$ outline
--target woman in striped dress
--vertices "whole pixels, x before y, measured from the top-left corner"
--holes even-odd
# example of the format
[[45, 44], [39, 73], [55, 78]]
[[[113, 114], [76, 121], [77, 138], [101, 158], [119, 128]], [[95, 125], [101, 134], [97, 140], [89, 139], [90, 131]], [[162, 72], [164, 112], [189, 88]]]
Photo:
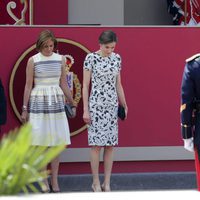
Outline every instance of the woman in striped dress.
[[[48, 30], [45, 30], [41, 32], [37, 41], [36, 46], [38, 53], [30, 58], [29, 59], [27, 64], [26, 73], [26, 82], [23, 101], [22, 113], [21, 118], [23, 123], [29, 121], [32, 126], [32, 145], [41, 146], [50, 146], [48, 147], [59, 145], [64, 143], [69, 146], [70, 142], [70, 134], [68, 122], [64, 109], [65, 100], [65, 96], [69, 102], [74, 105], [73, 99], [70, 91], [68, 87], [66, 82], [65, 63], [64, 57], [53, 52], [57, 45], [57, 41], [52, 32]], [[52, 174], [50, 183], [52, 187], [52, 192], [58, 192], [60, 191], [57, 178], [58, 177], [59, 161], [58, 157], [51, 162], [51, 170]], [[46, 187], [45, 191], [48, 192], [50, 191], [48, 181], [44, 180]]]

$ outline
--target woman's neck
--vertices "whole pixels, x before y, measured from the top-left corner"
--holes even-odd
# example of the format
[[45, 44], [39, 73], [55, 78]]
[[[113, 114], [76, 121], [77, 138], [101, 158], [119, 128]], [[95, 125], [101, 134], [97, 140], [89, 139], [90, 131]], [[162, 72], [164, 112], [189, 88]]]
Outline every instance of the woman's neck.
[[97, 53], [98, 54], [102, 57], [108, 57], [110, 55], [106, 55], [101, 51], [103, 50], [98, 50]]

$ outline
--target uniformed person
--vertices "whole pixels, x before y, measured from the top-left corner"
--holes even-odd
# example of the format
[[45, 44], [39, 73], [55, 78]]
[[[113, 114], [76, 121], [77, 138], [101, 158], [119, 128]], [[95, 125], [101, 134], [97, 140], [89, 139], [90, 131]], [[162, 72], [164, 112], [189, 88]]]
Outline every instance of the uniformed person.
[[200, 161], [199, 163], [200, 157], [200, 54], [196, 54], [186, 60], [186, 64], [184, 70], [182, 79], [181, 92], [181, 105], [180, 109], [181, 115], [181, 127], [182, 137], [184, 141], [184, 148], [192, 152], [195, 150], [195, 162], [197, 177], [197, 182], [198, 190], [200, 190]]

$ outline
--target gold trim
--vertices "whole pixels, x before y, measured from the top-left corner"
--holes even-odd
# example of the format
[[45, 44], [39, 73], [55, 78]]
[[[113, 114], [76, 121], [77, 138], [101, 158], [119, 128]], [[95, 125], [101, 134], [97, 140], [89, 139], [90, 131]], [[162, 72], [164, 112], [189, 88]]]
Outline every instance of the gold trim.
[[20, 3], [23, 4], [24, 4], [24, 6], [21, 12], [21, 17], [20, 19], [17, 17], [16, 16], [13, 12], [12, 9], [16, 9], [17, 5], [17, 3], [13, 1], [11, 1], [8, 3], [7, 4], [6, 8], [7, 12], [11, 18], [15, 21], [14, 25], [24, 25], [26, 24], [25, 15], [27, 11], [28, 7], [28, 5], [27, 0], [20, 0]]
[[200, 56], [200, 53], [198, 53], [186, 59], [186, 62], [189, 62], [195, 59]]
[[[17, 118], [21, 121], [21, 118], [16, 106], [15, 101], [14, 103], [13, 92], [13, 84], [14, 78], [16, 71], [19, 66], [20, 62], [24, 59], [26, 55], [32, 51], [32, 50], [36, 48], [36, 44], [34, 44], [25, 51], [20, 57], [17, 61], [12, 71], [10, 80], [9, 85], [9, 93], [11, 104], [15, 114], [16, 114]], [[90, 53], [90, 51], [85, 47], [79, 43], [78, 43], [74, 41], [62, 38], [57, 38], [58, 43], [59, 42], [62, 42], [72, 44], [80, 48], [86, 52], [86, 53]], [[70, 136], [73, 136], [78, 134], [86, 129], [88, 127], [85, 125], [83, 126], [77, 130], [71, 133]]]
[[74, 136], [85, 130], [87, 127], [87, 125], [84, 125], [84, 126], [77, 130], [71, 133], [70, 136]]
[[21, 121], [21, 118], [19, 113], [16, 107], [16, 105], [14, 101], [13, 94], [13, 83], [15, 74], [18, 67], [20, 63], [25, 57], [28, 53], [30, 53], [34, 48], [35, 50], [36, 46], [35, 44], [33, 45], [24, 52], [17, 61], [12, 71], [9, 85], [9, 92], [11, 104], [15, 113], [16, 114], [18, 119]]
[[182, 104], [180, 108], [180, 112], [181, 112], [186, 109], [186, 104]]
[[[77, 73], [76, 75], [73, 71], [73, 83], [75, 87], [75, 92], [76, 90], [74, 97], [74, 101], [76, 104], [77, 106], [81, 98], [81, 84], [78, 78]], [[66, 59], [67, 61], [67, 58], [70, 59], [71, 62], [68, 66], [66, 62], [65, 66], [65, 69], [67, 76], [70, 71], [71, 73], [70, 69], [74, 63], [74, 58], [70, 55], [64, 55], [64, 56]]]
[[[24, 4], [24, 6], [21, 12], [21, 18], [19, 18], [14, 14], [12, 10], [17, 8], [17, 4], [18, 2], [11, 1], [7, 3], [6, 10], [9, 16], [15, 21], [14, 25], [25, 25], [27, 24], [32, 25], [33, 23], [33, 0], [20, 0], [20, 3], [23, 4]], [[26, 17], [25, 16], [27, 12], [28, 9], [29, 11], [29, 22], [26, 21]], [[29, 5], [28, 3], [29, 1]]]
[[90, 53], [90, 51], [85, 47], [79, 43], [74, 41], [62, 38], [57, 38], [58, 42], [63, 42], [75, 45], [76, 46], [77, 46], [83, 50], [87, 53]]
[[29, 24], [32, 25], [33, 25], [33, 0], [29, 0]]
[[185, 128], [192, 127], [190, 125], [182, 124], [181, 122], [181, 126]]
[[75, 86], [75, 90], [76, 92], [74, 96], [74, 101], [76, 104], [77, 106], [81, 98], [81, 84], [76, 74], [74, 72], [73, 76], [73, 80], [74, 78], [73, 82]]

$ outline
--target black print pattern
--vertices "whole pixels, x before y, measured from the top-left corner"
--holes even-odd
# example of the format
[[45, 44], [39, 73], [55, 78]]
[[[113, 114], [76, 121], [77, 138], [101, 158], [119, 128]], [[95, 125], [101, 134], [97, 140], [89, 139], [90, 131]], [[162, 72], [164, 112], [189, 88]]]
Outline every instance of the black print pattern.
[[117, 114], [118, 104], [118, 100], [116, 88], [116, 78], [119, 73], [121, 69], [121, 57], [117, 54], [113, 53], [108, 57], [102, 57], [96, 53], [91, 53], [87, 55], [87, 56], [84, 62], [84, 69], [91, 70], [92, 73], [91, 78], [91, 91], [89, 99], [89, 107], [91, 119], [91, 124], [88, 128], [88, 141], [89, 145], [104, 146], [112, 146], [118, 144], [118, 119]]

